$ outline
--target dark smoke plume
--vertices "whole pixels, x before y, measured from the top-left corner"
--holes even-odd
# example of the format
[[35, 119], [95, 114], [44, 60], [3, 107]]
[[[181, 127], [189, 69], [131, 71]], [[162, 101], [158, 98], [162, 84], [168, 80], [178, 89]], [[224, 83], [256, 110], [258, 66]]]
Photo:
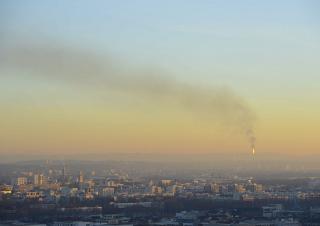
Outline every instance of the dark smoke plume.
[[36, 76], [40, 79], [44, 78], [63, 82], [72, 85], [79, 85], [102, 91], [104, 90], [120, 92], [139, 98], [147, 98], [154, 102], [174, 101], [178, 106], [194, 113], [200, 117], [203, 115], [209, 115], [212, 120], [241, 131], [248, 139], [253, 148], [255, 144], [254, 123], [255, 119], [255, 115], [244, 100], [228, 89], [224, 88], [207, 87], [207, 88], [195, 86], [178, 81], [166, 74], [153, 69], [139, 70], [130, 69], [127, 65], [119, 63], [111, 57], [99, 56], [97, 54], [61, 46], [33, 45], [28, 44], [12, 47], [1, 48], [0, 56], [1, 76], [5, 76], [5, 72], [9, 70], [18, 71], [19, 76]]

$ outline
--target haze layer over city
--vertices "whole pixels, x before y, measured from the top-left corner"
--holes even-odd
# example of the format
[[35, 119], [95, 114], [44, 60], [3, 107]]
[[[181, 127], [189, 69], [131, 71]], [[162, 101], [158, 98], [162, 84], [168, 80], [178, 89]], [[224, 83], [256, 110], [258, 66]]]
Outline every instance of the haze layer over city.
[[249, 0], [239, 1], [149, 1], [145, 0], [129, 1], [79, 1], [1, 0], [0, 8], [0, 225], [29, 225], [38, 224], [58, 226], [105, 225], [176, 225], [180, 226], [227, 225], [291, 226], [320, 224], [320, 152], [320, 104], [320, 5], [319, 1], [253, 1]]

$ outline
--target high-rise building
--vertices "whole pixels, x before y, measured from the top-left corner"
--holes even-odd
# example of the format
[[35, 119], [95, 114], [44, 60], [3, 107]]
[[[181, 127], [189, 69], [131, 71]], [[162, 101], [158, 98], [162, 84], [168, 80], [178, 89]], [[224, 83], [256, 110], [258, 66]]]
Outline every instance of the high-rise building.
[[60, 177], [61, 182], [66, 183], [70, 182], [69, 181], [69, 179], [67, 169], [65, 164], [63, 164], [63, 167], [61, 173], [61, 179]]
[[42, 185], [46, 184], [47, 181], [44, 175], [42, 174], [35, 174], [34, 177], [34, 185]]
[[41, 175], [37, 174], [34, 174], [34, 182], [33, 180], [34, 185], [39, 185], [40, 177], [39, 176]]
[[18, 177], [16, 183], [18, 186], [27, 184], [27, 178], [25, 177]]
[[83, 173], [82, 171], [79, 172], [78, 183], [80, 183], [80, 184], [84, 182], [84, 178]]

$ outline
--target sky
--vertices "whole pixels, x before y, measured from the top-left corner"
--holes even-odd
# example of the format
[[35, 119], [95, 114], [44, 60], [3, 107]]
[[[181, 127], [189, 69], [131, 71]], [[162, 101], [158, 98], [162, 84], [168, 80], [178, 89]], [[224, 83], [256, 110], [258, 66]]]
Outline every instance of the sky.
[[320, 1], [230, 1], [84, 1], [35, 1], [1, 0], [0, 8], [0, 154], [22, 153], [41, 154], [136, 153], [195, 154], [202, 153], [251, 154], [251, 147], [255, 146], [257, 154], [275, 153], [283, 155], [318, 155], [320, 150], [320, 73]]

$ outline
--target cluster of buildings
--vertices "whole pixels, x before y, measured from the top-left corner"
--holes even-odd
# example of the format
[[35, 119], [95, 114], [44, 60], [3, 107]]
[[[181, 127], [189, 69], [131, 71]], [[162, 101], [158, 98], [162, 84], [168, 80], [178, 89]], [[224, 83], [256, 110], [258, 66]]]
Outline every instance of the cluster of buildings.
[[[288, 186], [276, 183], [270, 184], [256, 182], [251, 178], [236, 178], [201, 176], [190, 178], [162, 178], [158, 176], [140, 177], [132, 177], [128, 171], [111, 169], [104, 174], [90, 169], [69, 169], [65, 166], [52, 168], [15, 171], [9, 180], [0, 179], [0, 204], [8, 202], [17, 203], [21, 206], [25, 204], [21, 211], [32, 209], [46, 213], [54, 212], [55, 217], [50, 221], [50, 214], [45, 220], [50, 222], [42, 225], [63, 226], [186, 226], [278, 226], [320, 225], [320, 211], [316, 205], [299, 208], [299, 202], [305, 200], [318, 200], [320, 196], [320, 189], [313, 180], [310, 186]], [[0, 210], [0, 215], [3, 225], [17, 225], [11, 218], [20, 214], [18, 207], [8, 206]], [[220, 203], [222, 207], [195, 208], [192, 202], [198, 200], [205, 200], [211, 203]], [[173, 200], [179, 205], [180, 200], [189, 200], [190, 202], [172, 212], [166, 209], [172, 209], [169, 203]], [[312, 219], [319, 219], [319, 223], [305, 224], [306, 217]], [[291, 202], [290, 208], [284, 207], [283, 202]], [[59, 218], [60, 215], [66, 217], [70, 216], [70, 219]], [[22, 225], [32, 225], [27, 223], [18, 222]], [[255, 205], [256, 201], [264, 204]], [[136, 213], [139, 208], [140, 213]], [[116, 212], [111, 214], [107, 212]]]
[[143, 179], [135, 180], [130, 178], [125, 174], [123, 175], [116, 172], [106, 177], [100, 176], [96, 176], [94, 172], [86, 172], [85, 176], [83, 171], [79, 171], [77, 175], [68, 174], [65, 167], [61, 170], [49, 170], [47, 173], [43, 172], [20, 172], [16, 178], [12, 178], [11, 184], [0, 184], [0, 199], [4, 197], [15, 199], [36, 199], [40, 201], [55, 202], [62, 198], [78, 198], [81, 200], [93, 199], [99, 197], [106, 197], [116, 199], [119, 197], [139, 197], [152, 196], [173, 197], [173, 196], [186, 198], [191, 197], [223, 200], [227, 199], [240, 200], [240, 199], [247, 200], [253, 199], [265, 194], [262, 185], [254, 183], [250, 180], [240, 184], [225, 182], [216, 182], [200, 179], [188, 181], [181, 181], [170, 179], [165, 179], [151, 180]]
[[283, 189], [283, 187], [259, 184], [254, 182], [250, 179], [244, 179], [235, 181], [228, 179], [194, 179], [186, 181], [180, 181], [176, 179], [159, 179], [155, 180], [143, 178], [137, 179], [129, 178], [127, 174], [120, 174], [113, 171], [112, 175], [104, 176], [96, 176], [94, 171], [84, 173], [80, 170], [77, 175], [67, 174], [65, 166], [62, 170], [50, 170], [46, 173], [42, 172], [20, 172], [16, 178], [12, 178], [11, 184], [0, 184], [0, 200], [4, 197], [15, 199], [35, 199], [45, 202], [56, 202], [63, 198], [77, 198], [81, 200], [87, 200], [94, 199], [98, 197], [104, 197], [116, 200], [120, 197], [141, 197], [154, 196], [169, 197], [196, 198], [216, 200], [236, 200], [251, 201], [260, 199], [279, 200], [310, 199], [320, 198], [320, 192], [299, 189], [291, 190]]

